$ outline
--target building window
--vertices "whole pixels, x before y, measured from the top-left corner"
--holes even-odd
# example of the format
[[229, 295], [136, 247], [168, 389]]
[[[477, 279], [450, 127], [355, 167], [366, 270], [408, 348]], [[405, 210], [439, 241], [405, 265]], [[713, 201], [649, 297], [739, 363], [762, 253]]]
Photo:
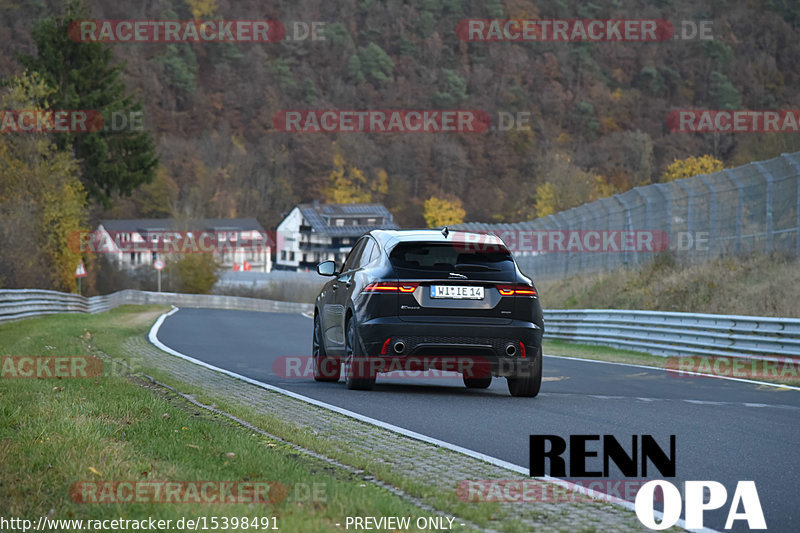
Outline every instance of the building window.
[[293, 251], [291, 251], [289, 255], [289, 260], [291, 261], [295, 261], [295, 252]]
[[335, 221], [335, 225], [338, 226], [344, 226], [344, 219], [336, 219]]
[[281, 260], [285, 261], [287, 257], [287, 255], [286, 250], [282, 250], [281, 253]]
[[376, 218], [368, 218], [367, 220], [367, 224], [370, 225], [375, 225], [376, 223]]

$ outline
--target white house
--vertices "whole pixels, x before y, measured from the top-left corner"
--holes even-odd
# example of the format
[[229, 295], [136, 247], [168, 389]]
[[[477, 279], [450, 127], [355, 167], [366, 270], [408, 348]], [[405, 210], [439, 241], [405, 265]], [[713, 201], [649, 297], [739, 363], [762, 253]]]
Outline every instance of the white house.
[[276, 253], [275, 270], [312, 270], [320, 262], [327, 260], [335, 260], [340, 266], [355, 242], [365, 232], [375, 229], [398, 229], [390, 212], [381, 204], [299, 204], [293, 208], [278, 226], [276, 234]]
[[275, 244], [255, 218], [237, 218], [233, 219], [207, 219], [188, 221], [169, 219], [130, 219], [102, 220], [96, 230], [82, 244], [82, 250], [107, 254], [114, 258], [119, 267], [129, 269], [152, 265], [156, 259], [167, 259], [172, 256], [189, 253], [212, 253], [224, 270], [248, 270], [260, 272], [270, 272], [272, 268], [271, 252]]

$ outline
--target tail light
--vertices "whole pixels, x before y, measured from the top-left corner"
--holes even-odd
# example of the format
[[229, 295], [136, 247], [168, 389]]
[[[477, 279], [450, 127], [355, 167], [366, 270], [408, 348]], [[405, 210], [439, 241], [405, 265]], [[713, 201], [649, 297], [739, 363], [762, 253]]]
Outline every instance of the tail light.
[[378, 282], [367, 285], [362, 292], [389, 293], [413, 293], [420, 283], [385, 282]]
[[517, 284], [515, 285], [498, 285], [497, 289], [502, 296], [535, 296], [538, 294], [533, 287], [527, 285], [521, 284]]

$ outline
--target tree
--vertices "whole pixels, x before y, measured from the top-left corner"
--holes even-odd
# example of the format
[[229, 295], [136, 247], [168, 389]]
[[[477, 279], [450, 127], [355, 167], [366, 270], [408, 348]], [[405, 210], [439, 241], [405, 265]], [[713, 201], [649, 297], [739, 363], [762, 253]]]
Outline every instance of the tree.
[[[79, 180], [77, 163], [68, 151], [58, 149], [45, 132], [36, 134], [0, 135], [0, 244], [0, 285], [15, 288], [47, 288], [69, 292], [75, 289], [74, 271], [80, 259], [79, 251], [69, 247], [70, 237], [86, 230], [86, 194]], [[3, 109], [22, 109], [41, 110], [53, 92], [37, 74], [26, 74], [8, 81], [8, 89], [0, 101]]]
[[537, 187], [535, 201], [536, 215], [540, 218], [613, 194], [616, 190], [600, 176], [583, 170], [573, 164], [570, 157], [563, 154], [557, 153], [550, 156], [547, 165], [549, 178], [547, 182]]
[[212, 18], [215, 13], [217, 6], [217, 0], [187, 0], [190, 9], [195, 20], [199, 20], [208, 18]]
[[706, 174], [716, 172], [723, 169], [723, 162], [709, 155], [698, 156], [691, 156], [682, 160], [675, 159], [668, 167], [660, 179], [661, 182], [667, 182], [702, 174]]
[[[33, 38], [37, 48], [37, 56], [21, 56], [20, 60], [31, 72], [37, 72], [54, 91], [51, 98], [51, 109], [99, 111], [103, 116], [107, 126], [114, 113], [127, 119], [141, 114], [141, 103], [128, 94], [120, 77], [124, 64], [112, 65], [112, 49], [101, 42], [78, 42], [70, 37], [70, 24], [75, 21], [90, 18], [80, 0], [69, 0], [64, 14], [51, 17], [38, 22], [33, 31]], [[108, 206], [113, 194], [128, 195], [140, 185], [152, 181], [158, 161], [153, 142], [148, 133], [131, 129], [116, 132], [106, 127], [99, 132], [61, 133], [55, 140], [58, 150], [71, 148], [80, 165], [82, 182], [90, 197]]]
[[444, 198], [432, 196], [424, 202], [424, 216], [426, 223], [430, 228], [463, 223], [465, 215], [461, 200], [456, 198]]
[[363, 72], [370, 78], [379, 82], [386, 82], [390, 81], [394, 68], [394, 63], [390, 56], [377, 44], [373, 42], [366, 47], [359, 50], [359, 54], [360, 66]]
[[[331, 174], [328, 187], [325, 191], [325, 196], [328, 202], [339, 204], [351, 204], [368, 203], [372, 201], [372, 188], [381, 189], [381, 175], [371, 188], [363, 172], [354, 166], [346, 163], [343, 155], [338, 152], [333, 156], [333, 170]], [[383, 184], [385, 190], [386, 179], [384, 175]]]
[[738, 90], [725, 75], [717, 71], [711, 72], [711, 81], [710, 96], [714, 104], [717, 108], [726, 110], [737, 109], [741, 107], [741, 97]]
[[169, 266], [171, 272], [177, 275], [179, 288], [179, 292], [194, 294], [205, 294], [209, 293], [218, 280], [218, 271], [220, 267], [211, 253], [187, 253], [182, 255]]
[[446, 89], [444, 92], [437, 92], [433, 97], [434, 105], [441, 108], [447, 108], [452, 107], [461, 103], [467, 99], [467, 85], [465, 80], [454, 71], [449, 69], [443, 69], [443, 78]]
[[536, 188], [536, 196], [535, 205], [536, 213], [538, 218], [546, 217], [555, 213], [557, 209], [557, 200], [555, 188], [552, 183], [547, 182]]

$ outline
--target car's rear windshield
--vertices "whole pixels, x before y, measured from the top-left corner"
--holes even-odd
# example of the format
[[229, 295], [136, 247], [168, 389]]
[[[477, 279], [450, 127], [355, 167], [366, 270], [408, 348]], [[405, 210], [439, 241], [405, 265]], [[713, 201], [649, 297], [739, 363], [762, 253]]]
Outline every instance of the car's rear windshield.
[[514, 264], [510, 252], [503, 246], [487, 246], [482, 249], [478, 246], [468, 244], [450, 243], [415, 243], [400, 243], [390, 252], [390, 261], [393, 267], [402, 269], [419, 270], [478, 272], [488, 271], [505, 272], [514, 270]]

